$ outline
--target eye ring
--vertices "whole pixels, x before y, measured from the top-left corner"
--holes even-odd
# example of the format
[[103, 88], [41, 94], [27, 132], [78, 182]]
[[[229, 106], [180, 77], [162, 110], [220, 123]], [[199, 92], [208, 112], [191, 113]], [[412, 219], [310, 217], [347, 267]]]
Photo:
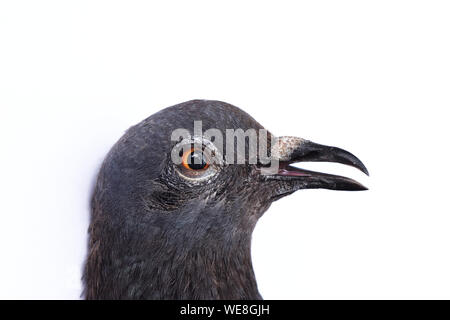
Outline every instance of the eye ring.
[[[190, 149], [190, 150], [183, 153], [182, 158], [182, 164], [185, 169], [193, 171], [199, 171], [206, 170], [209, 166], [209, 164], [205, 156], [203, 151], [200, 151], [193, 148]], [[199, 157], [200, 155], [202, 163], [195, 163], [195, 157]]]

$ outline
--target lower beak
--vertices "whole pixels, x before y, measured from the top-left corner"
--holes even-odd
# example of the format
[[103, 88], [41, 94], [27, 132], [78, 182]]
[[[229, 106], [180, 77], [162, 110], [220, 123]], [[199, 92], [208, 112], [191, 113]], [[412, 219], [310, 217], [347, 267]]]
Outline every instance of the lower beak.
[[356, 168], [369, 175], [368, 171], [362, 162], [355, 156], [349, 152], [339, 148], [317, 144], [310, 141], [294, 137], [279, 137], [272, 150], [272, 158], [278, 162], [278, 169], [267, 176], [268, 178], [286, 180], [292, 181], [295, 185], [295, 189], [314, 189], [319, 188], [335, 190], [340, 190], [355, 191], [368, 190], [365, 186], [354, 180], [346, 177], [305, 170], [290, 165], [290, 164], [300, 162], [333, 162], [348, 165]]

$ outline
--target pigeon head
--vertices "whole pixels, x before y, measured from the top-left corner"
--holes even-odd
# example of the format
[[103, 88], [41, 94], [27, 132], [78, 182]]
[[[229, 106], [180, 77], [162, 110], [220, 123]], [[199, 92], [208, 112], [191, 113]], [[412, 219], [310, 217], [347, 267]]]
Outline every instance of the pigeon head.
[[89, 250], [84, 273], [85, 297], [89, 299], [260, 299], [252, 266], [250, 252], [252, 232], [258, 220], [274, 201], [301, 189], [320, 188], [355, 191], [367, 189], [350, 178], [298, 169], [290, 164], [303, 161], [326, 161], [342, 163], [355, 167], [367, 174], [367, 170], [360, 160], [345, 150], [321, 145], [296, 137], [274, 137], [249, 115], [238, 108], [226, 103], [217, 101], [194, 100], [167, 108], [151, 116], [128, 130], [109, 152], [100, 170], [92, 199]]

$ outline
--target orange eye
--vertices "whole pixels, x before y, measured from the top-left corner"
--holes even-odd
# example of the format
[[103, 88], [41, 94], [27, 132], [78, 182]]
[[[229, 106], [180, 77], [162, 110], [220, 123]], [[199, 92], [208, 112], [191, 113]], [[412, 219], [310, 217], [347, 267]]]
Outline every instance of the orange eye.
[[187, 151], [184, 152], [182, 156], [182, 163], [183, 167], [189, 170], [204, 170], [208, 168], [209, 164], [202, 151], [200, 150], [196, 150], [192, 147], [191, 150]]

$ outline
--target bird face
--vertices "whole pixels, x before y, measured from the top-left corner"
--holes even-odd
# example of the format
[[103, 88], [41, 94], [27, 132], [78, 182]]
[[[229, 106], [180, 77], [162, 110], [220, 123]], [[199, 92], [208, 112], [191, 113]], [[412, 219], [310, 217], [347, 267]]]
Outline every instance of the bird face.
[[[164, 130], [166, 137], [171, 136], [170, 149], [167, 149], [161, 170], [155, 179], [157, 187], [145, 197], [148, 208], [164, 208], [170, 210], [182, 210], [189, 206], [188, 215], [207, 215], [210, 223], [216, 223], [224, 219], [210, 212], [219, 212], [238, 219], [250, 219], [253, 225], [272, 202], [301, 189], [321, 188], [335, 190], [357, 191], [366, 189], [363, 185], [349, 178], [305, 170], [292, 166], [293, 163], [305, 161], [325, 161], [341, 163], [355, 167], [367, 174], [367, 169], [357, 157], [342, 149], [318, 144], [296, 137], [281, 137], [277, 138], [266, 132], [264, 128], [246, 113], [236, 107], [217, 101], [193, 101], [166, 109], [158, 116], [165, 115], [169, 120], [164, 121], [164, 125], [173, 131]], [[260, 152], [252, 158], [251, 150], [257, 150], [264, 145], [267, 150], [267, 157], [270, 161], [263, 161]], [[196, 134], [195, 122], [200, 122], [203, 126], [201, 135]], [[235, 132], [244, 133], [244, 138], [239, 140]], [[251, 129], [255, 133], [254, 140], [247, 134]], [[214, 135], [204, 133], [215, 129]], [[174, 134], [181, 127], [184, 131]], [[240, 140], [243, 144], [242, 149], [239, 145]]]

